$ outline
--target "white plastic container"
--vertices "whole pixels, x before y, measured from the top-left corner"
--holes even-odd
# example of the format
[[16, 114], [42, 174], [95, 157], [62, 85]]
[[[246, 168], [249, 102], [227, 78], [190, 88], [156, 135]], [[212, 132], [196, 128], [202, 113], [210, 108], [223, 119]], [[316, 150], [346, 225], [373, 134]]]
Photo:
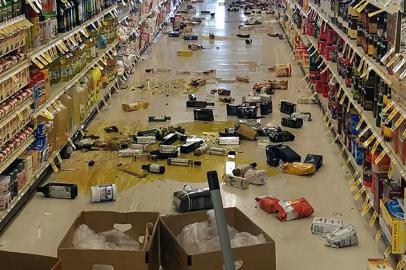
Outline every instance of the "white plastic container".
[[118, 194], [117, 188], [115, 184], [108, 184], [106, 185], [92, 186], [91, 189], [91, 202], [104, 202], [115, 201], [117, 197], [117, 192]]
[[137, 136], [136, 139], [137, 143], [140, 144], [147, 144], [154, 143], [156, 142], [156, 138], [153, 136]]
[[221, 145], [239, 145], [240, 141], [239, 137], [219, 137], [218, 140], [218, 144]]

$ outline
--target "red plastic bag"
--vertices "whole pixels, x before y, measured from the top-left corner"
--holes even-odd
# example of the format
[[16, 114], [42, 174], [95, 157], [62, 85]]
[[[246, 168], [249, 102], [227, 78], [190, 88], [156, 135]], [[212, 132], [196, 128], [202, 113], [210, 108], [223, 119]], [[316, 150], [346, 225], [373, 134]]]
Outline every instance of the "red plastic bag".
[[314, 210], [313, 208], [307, 200], [303, 198], [292, 200], [280, 200], [276, 198], [269, 196], [265, 196], [263, 197], [257, 197], [256, 200], [260, 204], [261, 209], [269, 213], [277, 213], [280, 220], [291, 220], [309, 216], [313, 214]]

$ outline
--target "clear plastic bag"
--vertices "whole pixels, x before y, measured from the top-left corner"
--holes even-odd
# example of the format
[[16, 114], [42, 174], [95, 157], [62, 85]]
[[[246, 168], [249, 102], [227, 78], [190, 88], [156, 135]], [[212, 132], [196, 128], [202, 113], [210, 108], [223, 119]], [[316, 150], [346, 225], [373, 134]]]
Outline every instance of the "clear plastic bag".
[[[216, 222], [214, 214], [214, 211], [208, 211], [209, 220], [197, 223], [193, 223], [185, 226], [177, 237], [177, 239], [189, 254], [194, 254], [213, 251], [219, 250], [221, 249]], [[231, 226], [228, 226], [228, 230], [232, 247], [240, 247], [258, 244], [265, 243], [266, 241], [263, 235], [254, 236], [247, 232], [239, 232]]]
[[103, 232], [98, 234], [96, 233], [86, 225], [82, 223], [76, 230], [73, 236], [73, 247], [80, 249], [100, 249], [123, 250], [139, 250], [140, 248], [138, 243], [129, 236], [120, 231], [114, 229], [110, 231]]

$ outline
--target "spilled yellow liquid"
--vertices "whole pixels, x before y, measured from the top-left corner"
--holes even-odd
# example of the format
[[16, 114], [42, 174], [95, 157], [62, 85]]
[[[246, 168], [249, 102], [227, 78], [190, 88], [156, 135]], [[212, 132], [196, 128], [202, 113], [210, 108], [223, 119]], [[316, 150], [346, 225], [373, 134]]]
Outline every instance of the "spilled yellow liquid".
[[[202, 183], [207, 181], [206, 175], [207, 171], [216, 170], [220, 176], [224, 174], [226, 161], [230, 160], [234, 160], [237, 165], [253, 162], [257, 162], [258, 166], [257, 168], [266, 170], [271, 177], [281, 172], [278, 168], [273, 168], [266, 164], [265, 150], [258, 150], [258, 142], [246, 141], [242, 141], [240, 146], [230, 146], [229, 150], [236, 150], [237, 154], [235, 158], [231, 159], [226, 156], [215, 156], [206, 154], [201, 156], [194, 156], [193, 153], [187, 154], [180, 154], [180, 158], [185, 158], [202, 161], [202, 166], [196, 167], [168, 166], [166, 160], [156, 161], [152, 162], [158, 164], [165, 165], [166, 169], [165, 174], [154, 174], [150, 173], [144, 178], [140, 178], [136, 176], [120, 171], [120, 167], [134, 172], [141, 172], [141, 165], [152, 163], [151, 161], [136, 160], [133, 158], [124, 158], [118, 157], [117, 151], [93, 151], [85, 152], [75, 151], [69, 160], [64, 161], [62, 165], [62, 170], [54, 175], [56, 182], [73, 183], [78, 184], [79, 192], [84, 193], [89, 192], [91, 186], [106, 184], [116, 184], [120, 191], [141, 183], [145, 183], [161, 179], [183, 182]], [[121, 133], [104, 133], [104, 121], [90, 127], [88, 134], [100, 136], [103, 141], [107, 140], [119, 142], [140, 130], [152, 127], [146, 126], [142, 126], [138, 123], [130, 124], [126, 121], [115, 123]], [[216, 139], [211, 136], [220, 131], [224, 131], [225, 128], [234, 126], [234, 122], [230, 121], [219, 121], [207, 122], [196, 121], [178, 124], [186, 129], [186, 133], [190, 135], [203, 136], [211, 141]], [[91, 167], [87, 165], [89, 160], [95, 160], [95, 165]], [[158, 149], [158, 143], [154, 146]]]

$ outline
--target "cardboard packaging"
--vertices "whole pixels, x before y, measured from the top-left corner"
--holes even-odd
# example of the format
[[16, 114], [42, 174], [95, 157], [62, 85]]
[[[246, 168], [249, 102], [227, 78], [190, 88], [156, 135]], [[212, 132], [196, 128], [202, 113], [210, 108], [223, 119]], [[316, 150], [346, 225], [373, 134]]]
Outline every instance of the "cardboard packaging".
[[25, 269], [36, 270], [61, 270], [61, 264], [60, 259], [56, 258], [38, 255], [21, 253], [2, 251], [0, 251], [0, 260], [2, 269], [13, 270], [21, 270]]
[[368, 265], [367, 270], [393, 270], [393, 269], [389, 260], [383, 259], [368, 259]]
[[395, 218], [391, 216], [391, 215], [387, 209], [383, 200], [380, 200], [380, 207], [382, 218], [386, 225], [389, 230], [388, 233], [389, 233], [388, 237], [392, 247], [392, 254], [406, 254], [406, 242], [404, 241], [406, 238], [406, 224], [404, 220], [399, 218]]
[[[160, 236], [161, 248], [161, 261], [162, 267], [166, 270], [219, 270], [223, 269], [223, 259], [221, 250], [211, 252], [196, 254], [188, 254], [176, 238], [185, 226], [192, 223], [201, 222], [208, 219], [207, 211], [201, 211], [197, 212], [187, 213], [176, 215], [161, 216]], [[275, 241], [261, 229], [251, 220], [237, 208], [224, 208], [228, 224], [241, 232], [248, 232], [254, 235], [263, 234], [267, 242], [263, 244], [249, 246], [236, 248], [233, 248], [234, 260], [243, 262], [243, 267], [239, 270], [276, 270]]]
[[[62, 259], [63, 270], [89, 270], [95, 265], [104, 265], [113, 266], [115, 270], [158, 270], [160, 265], [159, 258], [158, 227], [159, 213], [155, 212], [139, 212], [123, 213], [103, 211], [92, 211], [88, 212], [82, 212], [76, 219], [64, 237], [58, 248], [58, 257]], [[132, 227], [124, 233], [136, 240], [141, 236], [145, 235], [146, 223], [153, 223], [154, 225], [151, 238], [145, 250], [109, 250], [87, 249], [76, 249], [72, 246], [73, 235], [79, 225], [85, 224], [97, 233], [112, 230], [115, 224], [130, 224]]]

